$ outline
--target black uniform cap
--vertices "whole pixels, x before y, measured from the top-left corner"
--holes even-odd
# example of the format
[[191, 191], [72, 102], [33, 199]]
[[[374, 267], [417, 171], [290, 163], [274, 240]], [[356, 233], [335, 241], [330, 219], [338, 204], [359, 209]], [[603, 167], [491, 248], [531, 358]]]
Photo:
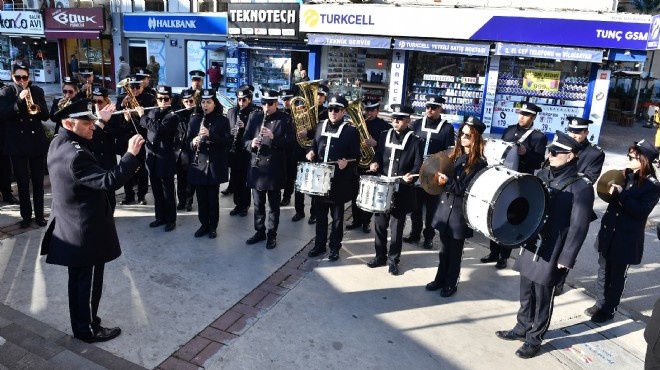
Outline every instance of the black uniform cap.
[[439, 106], [444, 103], [445, 103], [445, 99], [444, 98], [437, 95], [426, 95], [426, 105], [435, 105]]
[[77, 82], [72, 79], [73, 78], [66, 76], [68, 77], [64, 77], [62, 83], [63, 86], [69, 85], [70, 86], [75, 86], [77, 89]]
[[182, 99], [186, 99], [190, 98], [194, 95], [194, 91], [191, 89], [185, 89], [181, 91], [180, 95]]
[[94, 73], [94, 72], [92, 68], [84, 68], [80, 69], [79, 73], [83, 75], [90, 75]]
[[635, 142], [634, 145], [639, 151], [640, 152], [651, 162], [658, 158], [659, 154], [660, 154], [658, 151], [651, 142], [644, 140], [640, 140], [642, 141]]
[[252, 95], [253, 90], [249, 90], [251, 89], [247, 86], [245, 84], [237, 89], [236, 94], [237, 98], [252, 98], [253, 94]]
[[335, 106], [337, 106], [343, 108], [347, 108], [348, 106], [348, 100], [343, 97], [337, 94], [335, 94], [328, 98], [328, 107]]
[[262, 90], [262, 95], [261, 100], [264, 101], [272, 102], [273, 101], [277, 101], [279, 96], [279, 92], [275, 90]]
[[196, 78], [201, 78], [205, 77], [206, 73], [200, 70], [192, 70], [194, 71], [190, 71], [189, 74], [193, 79]]
[[54, 114], [54, 118], [59, 121], [68, 118], [72, 118], [84, 120], [96, 120], [100, 118], [93, 114], [93, 105], [90, 99], [82, 99], [72, 103], [69, 105], [58, 111]]
[[365, 108], [379, 108], [380, 106], [380, 102], [379, 100], [371, 99], [365, 99], [363, 103]]
[[99, 96], [108, 97], [108, 90], [105, 88], [101, 86], [97, 85], [95, 85], [92, 90], [92, 95], [95, 96]]
[[131, 75], [127, 78], [129, 78], [128, 84], [131, 85], [141, 85], [141, 80], [136, 77], [138, 76], [132, 75]]
[[543, 111], [542, 110], [542, 109], [536, 105], [532, 103], [523, 103], [520, 110], [520, 114], [530, 114], [535, 115]]
[[201, 98], [204, 99], [211, 99], [216, 98], [216, 93], [215, 89], [203, 89], [201, 93]]
[[150, 70], [146, 69], [138, 69], [136, 73], [134, 74], [137, 76], [147, 77], [151, 77], [152, 72]]
[[295, 94], [293, 90], [291, 89], [282, 89], [284, 90], [280, 90], [279, 95], [283, 100], [290, 98], [292, 98]]
[[411, 115], [414, 114], [414, 109], [411, 107], [405, 105], [399, 104], [393, 104], [391, 105], [392, 113], [392, 118], [410, 118]]
[[486, 128], [486, 125], [478, 118], [473, 116], [469, 116], [465, 122], [468, 125], [473, 127], [482, 135]]
[[579, 150], [580, 144], [574, 139], [568, 135], [562, 132], [557, 130], [554, 139], [551, 143], [547, 145], [547, 148], [555, 149], [561, 152], [570, 152], [577, 153]]
[[329, 87], [326, 85], [322, 84], [318, 86], [318, 89], [317, 94], [322, 94], [320, 95], [328, 96], [330, 91]]
[[579, 117], [567, 117], [568, 123], [567, 129], [571, 132], [579, 132], [584, 130], [588, 130], [589, 124], [594, 123], [592, 122], [594, 121]]
[[253, 85], [248, 84], [244, 84], [240, 86], [239, 85], [238, 89], [248, 89], [252, 94], [255, 90], [255, 89]]
[[172, 89], [170, 86], [162, 85], [158, 85], [156, 89], [156, 93], [160, 95], [167, 95], [171, 97], [172, 95]]

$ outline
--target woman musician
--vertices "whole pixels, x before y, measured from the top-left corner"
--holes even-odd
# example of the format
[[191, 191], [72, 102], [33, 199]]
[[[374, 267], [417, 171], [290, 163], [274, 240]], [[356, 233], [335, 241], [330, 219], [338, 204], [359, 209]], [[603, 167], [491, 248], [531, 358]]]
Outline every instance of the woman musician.
[[54, 134], [57, 135], [61, 126], [61, 121], [55, 118], [55, 113], [68, 105], [74, 101], [79, 99], [77, 98], [78, 90], [78, 86], [76, 82], [70, 77], [64, 77], [62, 85], [62, 93], [63, 97], [54, 99], [50, 111], [49, 116], [51, 121], [55, 122]]
[[220, 184], [229, 181], [227, 152], [231, 141], [231, 137], [228, 119], [222, 115], [222, 107], [217, 99], [215, 89], [206, 89], [201, 92], [201, 105], [203, 112], [203, 116], [192, 116], [190, 122], [186, 141], [192, 152], [192, 159], [188, 171], [188, 181], [195, 186], [198, 206], [198, 217], [201, 225], [194, 235], [196, 237], [207, 235], [211, 238], [216, 238], [219, 219], [219, 192]]
[[176, 137], [174, 142], [176, 166], [177, 190], [177, 194], [178, 202], [176, 208], [178, 210], [184, 210], [191, 211], [195, 187], [188, 182], [188, 170], [193, 154], [186, 142], [190, 119], [196, 116], [201, 117], [200, 113], [196, 111], [196, 103], [193, 96], [194, 92], [190, 89], [185, 89], [179, 94], [184, 108], [175, 111], [179, 118], [179, 123]]

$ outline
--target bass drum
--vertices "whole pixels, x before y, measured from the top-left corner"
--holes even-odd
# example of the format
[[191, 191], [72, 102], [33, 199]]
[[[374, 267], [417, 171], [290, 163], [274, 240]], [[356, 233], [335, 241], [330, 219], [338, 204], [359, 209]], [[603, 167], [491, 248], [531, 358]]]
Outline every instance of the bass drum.
[[547, 214], [548, 192], [541, 180], [534, 176], [510, 170], [503, 166], [491, 166], [478, 173], [468, 187], [464, 199], [464, 208], [467, 222], [471, 228], [483, 234], [490, 239], [506, 247], [515, 248], [527, 243], [536, 237], [544, 224]]
[[489, 166], [493, 166], [502, 165], [512, 170], [517, 171], [519, 167], [519, 157], [517, 151], [517, 146], [515, 142], [507, 142], [502, 140], [489, 138], [486, 141], [484, 149], [484, 155]]

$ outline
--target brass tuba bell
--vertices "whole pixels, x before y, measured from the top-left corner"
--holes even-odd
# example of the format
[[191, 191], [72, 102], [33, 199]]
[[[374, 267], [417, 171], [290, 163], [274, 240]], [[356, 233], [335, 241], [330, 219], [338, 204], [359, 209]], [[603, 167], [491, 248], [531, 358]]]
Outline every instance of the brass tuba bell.
[[358, 130], [360, 137], [360, 151], [361, 155], [358, 165], [363, 168], [368, 168], [375, 155], [374, 148], [367, 145], [366, 140], [371, 138], [370, 134], [368, 130], [362, 109], [362, 104], [361, 100], [352, 100], [347, 107], [347, 114], [349, 115], [352, 125]]
[[[294, 122], [296, 129], [296, 133], [306, 130], [309, 131], [314, 130], [318, 122], [318, 105], [319, 101], [317, 93], [321, 80], [315, 80], [297, 83], [301, 96], [294, 97], [291, 101], [291, 108]], [[296, 135], [297, 140], [299, 145], [304, 148], [311, 148], [312, 140], [305, 138], [300, 138]]]

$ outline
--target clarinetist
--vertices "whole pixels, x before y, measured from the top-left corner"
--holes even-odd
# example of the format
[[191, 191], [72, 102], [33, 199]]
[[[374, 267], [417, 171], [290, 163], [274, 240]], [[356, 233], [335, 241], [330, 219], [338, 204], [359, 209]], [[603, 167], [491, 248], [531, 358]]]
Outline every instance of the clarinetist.
[[183, 210], [192, 211], [192, 206], [195, 187], [187, 181], [189, 165], [193, 155], [190, 149], [186, 144], [186, 138], [190, 121], [193, 116], [201, 116], [201, 114], [195, 111], [196, 103], [193, 97], [193, 91], [189, 89], [185, 89], [180, 93], [181, 100], [184, 106], [183, 110], [179, 110], [175, 113], [179, 116], [179, 124], [176, 137], [174, 143], [175, 150], [177, 187], [177, 197], [178, 199], [177, 210]]

